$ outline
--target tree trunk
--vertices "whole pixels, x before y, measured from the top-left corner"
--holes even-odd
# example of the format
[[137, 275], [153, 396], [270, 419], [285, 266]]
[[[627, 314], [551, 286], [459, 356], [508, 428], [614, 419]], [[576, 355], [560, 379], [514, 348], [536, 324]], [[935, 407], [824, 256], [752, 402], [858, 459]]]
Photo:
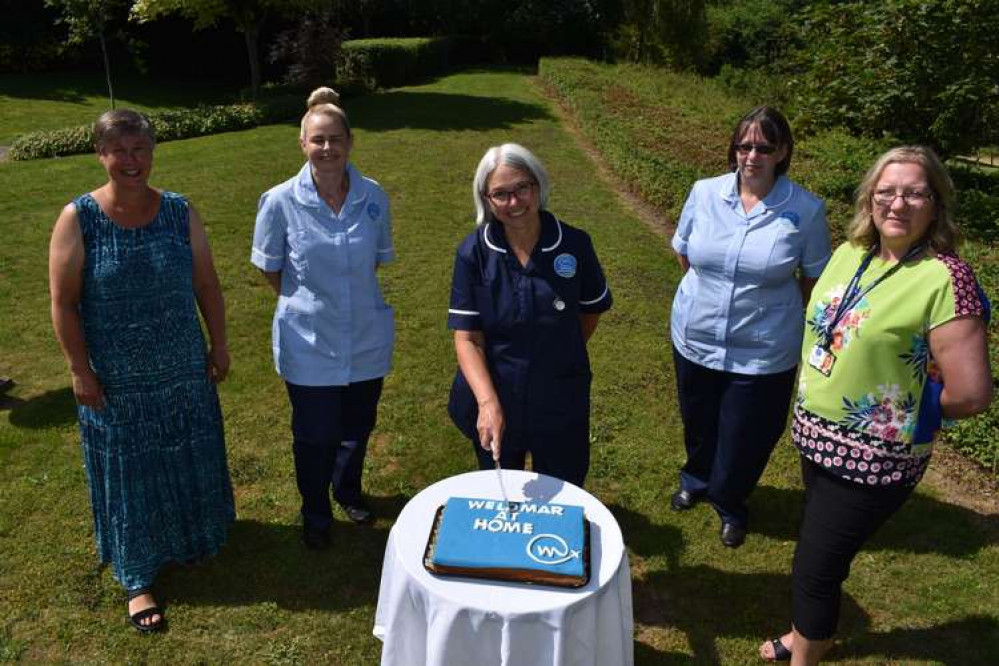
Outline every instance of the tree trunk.
[[103, 27], [98, 32], [100, 46], [103, 58], [105, 72], [111, 110], [115, 110], [115, 104], [112, 86], [110, 67]]
[[261, 75], [259, 58], [258, 53], [259, 31], [259, 24], [245, 25], [243, 29], [249, 64], [251, 83], [252, 97], [258, 100], [261, 86]]

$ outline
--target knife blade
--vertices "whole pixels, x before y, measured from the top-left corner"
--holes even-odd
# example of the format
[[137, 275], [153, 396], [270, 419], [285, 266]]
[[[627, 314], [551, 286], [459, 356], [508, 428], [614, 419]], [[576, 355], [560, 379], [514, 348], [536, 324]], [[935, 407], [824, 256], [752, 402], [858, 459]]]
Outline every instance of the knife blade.
[[509, 500], [506, 492], [501, 470], [501, 465], [499, 460], [498, 443], [494, 438], [491, 443], [490, 447], [493, 453], [495, 469], [497, 476], [502, 496], [505, 503], [509, 505]]

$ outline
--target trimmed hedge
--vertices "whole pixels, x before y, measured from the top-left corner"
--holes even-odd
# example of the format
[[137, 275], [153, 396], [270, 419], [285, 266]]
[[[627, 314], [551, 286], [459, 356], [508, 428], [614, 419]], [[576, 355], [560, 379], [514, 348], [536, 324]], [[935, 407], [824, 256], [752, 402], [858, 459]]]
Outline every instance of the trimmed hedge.
[[[157, 142], [162, 142], [252, 128], [259, 125], [291, 119], [303, 112], [304, 104], [302, 95], [288, 95], [261, 101], [171, 110], [147, 114], [155, 130]], [[88, 153], [94, 150], [92, 124], [76, 127], [34, 132], [18, 136], [12, 143], [8, 153], [9, 160], [25, 160]]]
[[348, 88], [357, 85], [368, 90], [405, 85], [426, 77], [441, 73], [454, 65], [483, 61], [486, 50], [481, 38], [448, 35], [447, 37], [383, 38], [351, 40], [342, 43], [342, 60], [337, 73], [337, 80]]

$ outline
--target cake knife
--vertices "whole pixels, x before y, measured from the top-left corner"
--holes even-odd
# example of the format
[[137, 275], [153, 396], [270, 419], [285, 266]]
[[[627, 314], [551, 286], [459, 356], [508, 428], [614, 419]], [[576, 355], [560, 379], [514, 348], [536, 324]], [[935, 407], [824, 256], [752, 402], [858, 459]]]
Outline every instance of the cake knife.
[[504, 502], [509, 506], [509, 501], [503, 481], [501, 470], [501, 465], [499, 460], [498, 441], [493, 439], [490, 447], [492, 451], [496, 473]]

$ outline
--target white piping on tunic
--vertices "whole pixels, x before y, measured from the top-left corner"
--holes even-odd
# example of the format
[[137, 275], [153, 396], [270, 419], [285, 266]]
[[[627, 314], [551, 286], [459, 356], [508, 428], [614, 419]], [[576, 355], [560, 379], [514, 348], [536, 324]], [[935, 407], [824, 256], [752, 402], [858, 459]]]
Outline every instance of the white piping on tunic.
[[557, 226], [558, 232], [558, 236], [554, 244], [548, 247], [543, 247], [540, 252], [547, 252], [551, 251], [555, 249], [560, 245], [562, 238], [562, 229], [560, 221], [556, 218], [555, 222]]
[[578, 303], [581, 305], [589, 305], [594, 304], [604, 299], [607, 294], [609, 290], [608, 286], [605, 284], [605, 288], [598, 298], [592, 300], [582, 301], [582, 300]]
[[489, 248], [495, 251], [503, 253], [507, 253], [506, 250], [493, 244], [489, 238], [489, 229], [492, 223], [487, 223], [483, 230], [484, 241]]
[[466, 316], [479, 316], [481, 312], [477, 311], [464, 310], [454, 309], [450, 309], [447, 311], [451, 314]]

